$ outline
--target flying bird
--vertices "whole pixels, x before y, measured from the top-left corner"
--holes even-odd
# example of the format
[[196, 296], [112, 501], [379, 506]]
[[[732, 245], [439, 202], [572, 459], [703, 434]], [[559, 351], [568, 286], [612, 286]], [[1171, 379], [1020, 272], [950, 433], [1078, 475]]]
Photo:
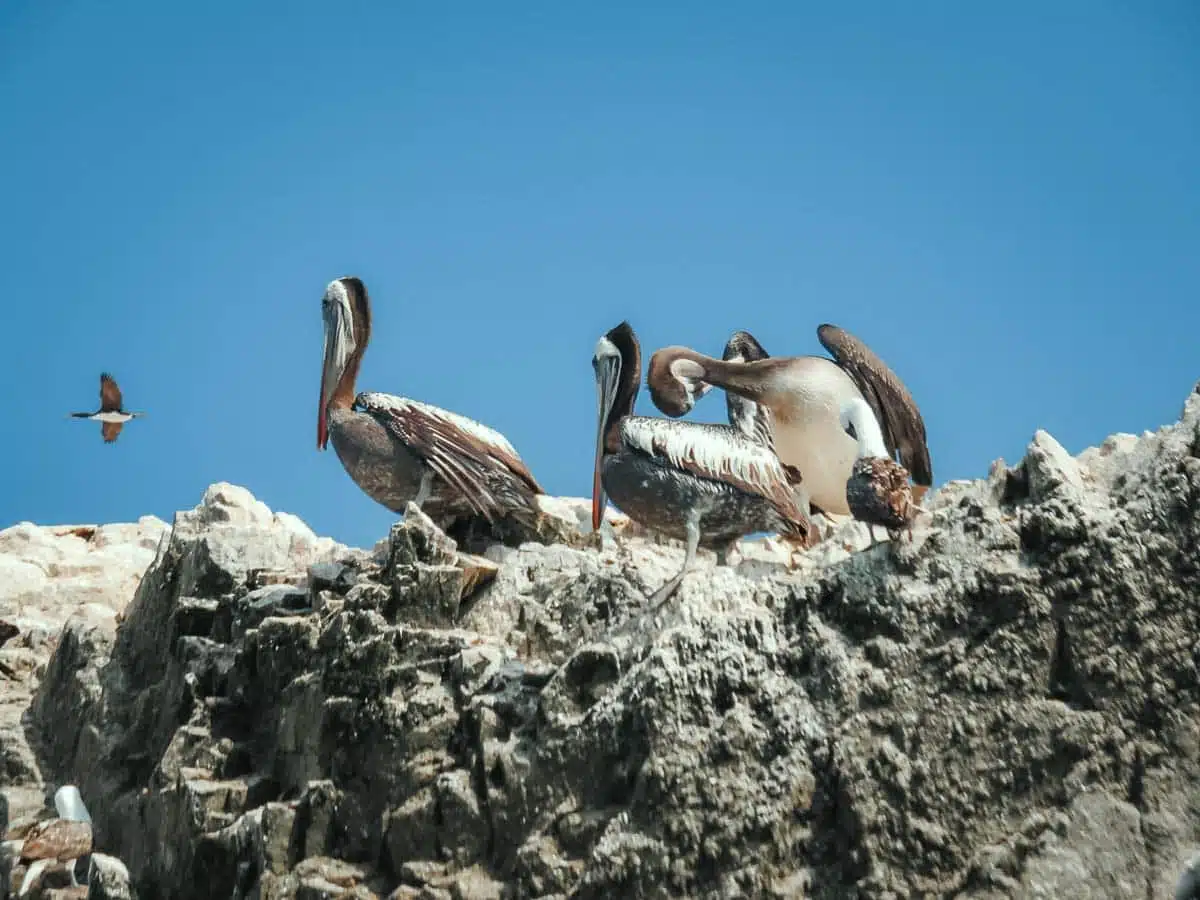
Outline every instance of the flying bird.
[[913, 520], [919, 512], [925, 512], [913, 500], [908, 471], [888, 455], [882, 432], [869, 405], [861, 398], [851, 398], [844, 403], [840, 411], [840, 421], [847, 434], [857, 441], [858, 451], [846, 488], [846, 502], [854, 518], [867, 524], [874, 544], [874, 525], [884, 526], [893, 542], [906, 530], [911, 540]]
[[932, 484], [933, 472], [922, 415], [904, 384], [869, 347], [841, 327], [825, 324], [818, 327], [818, 338], [834, 359], [821, 356], [775, 357], [745, 362], [718, 360], [685, 347], [673, 346], [657, 350], [650, 359], [649, 383], [654, 404], [669, 417], [684, 416], [712, 385], [768, 408], [773, 418], [775, 448], [781, 461], [800, 470], [812, 507], [838, 515], [850, 515], [844, 490], [857, 455], [857, 446], [840, 425], [840, 409], [846, 400], [857, 398], [869, 404], [880, 426], [888, 458], [896, 455], [912, 477], [917, 503]]
[[100, 377], [100, 409], [95, 412], [71, 412], [71, 417], [102, 422], [101, 432], [104, 442], [111, 443], [116, 441], [125, 423], [137, 417], [145, 417], [145, 412], [128, 412], [123, 409], [121, 391], [113, 377], [107, 373], [102, 373]]
[[772, 449], [729, 426], [682, 422], [632, 415], [641, 380], [640, 346], [632, 327], [624, 321], [599, 338], [592, 361], [597, 387], [599, 408], [593, 483], [593, 529], [600, 527], [607, 498], [638, 523], [686, 542], [686, 556], [681, 570], [649, 598], [660, 605], [673, 595], [692, 566], [699, 544], [715, 547], [722, 563], [737, 539], [756, 532], [777, 532], [792, 543], [807, 546], [814, 528], [800, 506], [798, 472], [781, 464]]
[[330, 282], [322, 299], [324, 351], [317, 425], [317, 447], [322, 451], [330, 440], [347, 473], [369, 497], [396, 513], [403, 513], [410, 500], [442, 525], [460, 516], [479, 517], [492, 524], [512, 512], [522, 517], [538, 514], [536, 495], [545, 493], [510, 442], [503, 435], [471, 419], [420, 401], [378, 392], [355, 393], [355, 382], [371, 332], [371, 310], [367, 289], [360, 278], [348, 276]]

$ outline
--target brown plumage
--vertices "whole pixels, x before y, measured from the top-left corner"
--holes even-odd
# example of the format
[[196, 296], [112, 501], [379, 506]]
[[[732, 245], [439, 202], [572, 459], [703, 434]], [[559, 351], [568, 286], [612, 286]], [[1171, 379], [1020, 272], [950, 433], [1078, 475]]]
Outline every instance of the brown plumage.
[[122, 394], [119, 387], [110, 374], [102, 373], [100, 377], [100, 384], [101, 412], [123, 412], [122, 405]]
[[483, 439], [444, 413], [440, 415], [424, 404], [395, 402], [388, 404], [359, 403], [360, 407], [373, 414], [438, 476], [457, 492], [463, 501], [491, 524], [503, 515], [507, 507], [527, 501], [528, 494], [543, 494], [543, 490], [527, 466], [509, 445]]
[[537, 496], [544, 492], [511, 443], [502, 434], [474, 420], [423, 402], [380, 392], [356, 392], [356, 380], [371, 333], [372, 315], [369, 294], [361, 279], [348, 275], [329, 283], [322, 301], [325, 340], [317, 423], [318, 449], [323, 449], [329, 440], [350, 477], [371, 499], [400, 514], [411, 501], [443, 528], [450, 528], [457, 522], [483, 521], [496, 538], [506, 524], [527, 524], [539, 516]]
[[908, 473], [904, 467], [890, 459], [879, 457], [868, 457], [855, 460], [846, 489], [848, 505], [854, 518], [871, 526], [879, 525], [885, 528], [893, 541], [903, 532], [907, 532], [911, 539], [912, 522], [916, 515], [918, 508], [913, 499]]
[[891, 452], [898, 452], [901, 463], [911, 476], [917, 487], [918, 501], [932, 484], [933, 474], [925, 427], [920, 411], [907, 388], [881, 358], [859, 339], [842, 328], [831, 324], [818, 326], [818, 340], [833, 355], [839, 366], [849, 374], [870, 406], [882, 432], [885, 444]]
[[65, 860], [74, 859], [92, 852], [92, 828], [89, 822], [78, 821], [59, 818], [41, 820], [34, 824], [27, 833], [22, 846], [20, 860], [27, 861], [44, 859]]
[[[896, 457], [912, 473], [917, 501], [932, 483], [932, 467], [922, 416], [900, 379], [864, 343], [837, 326], [825, 324], [818, 328], [818, 338], [834, 358], [825, 356], [767, 357], [765, 349], [744, 339], [727, 344], [726, 359], [718, 360], [679, 345], [657, 350], [650, 359], [648, 379], [653, 403], [671, 418], [686, 415], [710, 387], [719, 387], [761, 408], [769, 409], [774, 428], [774, 447], [781, 460], [802, 470], [809, 502], [830, 514], [849, 515], [844, 491], [856, 454], [838, 424], [838, 412], [843, 402], [860, 398], [885, 427], [880, 456]], [[754, 432], [754, 420], [743, 418], [741, 429]], [[761, 358], [739, 362], [750, 354]]]
[[145, 414], [136, 412], [128, 412], [123, 409], [123, 400], [121, 390], [111, 375], [103, 372], [100, 377], [100, 408], [94, 413], [82, 412], [71, 413], [71, 417], [88, 419], [101, 422], [102, 427], [101, 432], [104, 443], [114, 443], [121, 433], [124, 423]]

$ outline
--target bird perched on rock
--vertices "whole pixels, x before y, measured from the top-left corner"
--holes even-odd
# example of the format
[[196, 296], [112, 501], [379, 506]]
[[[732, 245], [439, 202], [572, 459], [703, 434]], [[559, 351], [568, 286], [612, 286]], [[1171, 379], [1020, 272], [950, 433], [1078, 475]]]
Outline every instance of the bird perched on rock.
[[100, 409], [95, 412], [71, 412], [71, 417], [87, 419], [103, 423], [101, 431], [103, 439], [106, 443], [112, 443], [116, 441], [125, 423], [134, 418], [145, 416], [143, 412], [128, 412], [123, 409], [121, 390], [111, 375], [103, 372], [100, 377]]
[[[26, 896], [51, 865], [62, 864], [68, 869], [72, 884], [77, 884], [74, 873], [74, 863], [76, 859], [91, 853], [93, 841], [91, 819], [85, 820], [62, 817], [39, 821], [34, 824], [25, 835], [21, 847], [19, 861], [28, 866], [17, 896]], [[61, 813], [65, 810], [74, 811], [70, 798], [64, 797], [65, 803], [56, 795], [56, 805]], [[78, 800], [78, 808], [83, 809], [82, 800]], [[73, 798], [79, 798], [76, 790]]]
[[862, 398], [850, 398], [843, 403], [840, 410], [840, 421], [843, 428], [858, 444], [857, 456], [846, 485], [846, 501], [853, 518], [867, 524], [874, 544], [874, 525], [880, 525], [886, 528], [891, 539], [896, 540], [905, 529], [911, 538], [912, 521], [921, 509], [913, 500], [909, 474], [905, 468], [889, 456], [879, 425], [870, 406]]

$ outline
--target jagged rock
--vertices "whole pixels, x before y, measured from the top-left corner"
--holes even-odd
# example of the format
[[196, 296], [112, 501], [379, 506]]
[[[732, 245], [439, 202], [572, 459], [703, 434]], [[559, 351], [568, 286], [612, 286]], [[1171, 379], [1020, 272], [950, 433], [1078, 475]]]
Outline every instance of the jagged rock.
[[38, 752], [25, 766], [78, 784], [92, 812], [97, 848], [122, 857], [141, 896], [481, 898], [518, 897], [1166, 897], [1195, 890], [1185, 869], [1200, 850], [1200, 620], [1194, 603], [1200, 589], [1200, 394], [1192, 393], [1179, 423], [1136, 439], [1119, 435], [1074, 458], [1042, 431], [1015, 467], [998, 460], [985, 480], [947, 483], [927, 497], [913, 540], [872, 546], [861, 524], [831, 519], [826, 541], [800, 555], [770, 539], [744, 542], [734, 567], [717, 567], [707, 551], [668, 607], [648, 611], [645, 596], [677, 570], [683, 549], [616, 518], [592, 534], [585, 500], [541, 498], [563, 540], [472, 548], [456, 542], [413, 507], [373, 554], [336, 546], [228, 484], [211, 487], [198, 509], [178, 514], [120, 624], [76, 618], [65, 625], [29, 713]]

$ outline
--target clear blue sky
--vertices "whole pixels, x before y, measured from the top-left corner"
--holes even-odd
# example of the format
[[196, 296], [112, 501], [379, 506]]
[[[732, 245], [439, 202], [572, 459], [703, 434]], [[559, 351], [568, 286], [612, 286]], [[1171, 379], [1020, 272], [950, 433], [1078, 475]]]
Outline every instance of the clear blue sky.
[[[357, 490], [332, 452], [315, 451], [323, 286], [338, 274], [360, 274], [374, 296], [375, 330], [358, 386], [433, 402], [503, 430], [551, 493], [588, 493], [596, 411], [590, 357], [597, 335], [628, 316], [648, 352], [678, 342], [717, 354], [731, 329], [751, 329], [774, 355], [820, 353], [815, 326], [834, 321], [866, 339], [906, 380], [925, 413], [937, 481], [983, 475], [993, 457], [1018, 458], [1035, 429], [1046, 428], [1075, 453], [1116, 431], [1142, 431], [1173, 420], [1200, 370], [1200, 10], [1195, 0], [972, 3], [276, 3], [59, 2], [7, 0], [0, 6], [0, 258], [8, 289], [0, 370], [7, 388], [0, 456], [0, 524], [127, 520], [193, 506], [208, 483], [227, 479], [339, 540], [369, 546], [396, 518]], [[97, 406], [99, 371], [117, 376], [129, 407], [151, 413], [106, 447], [95, 424], [64, 417]], [[723, 396], [715, 392], [696, 410], [703, 421], [723, 418]], [[643, 391], [639, 411], [657, 414]]]

